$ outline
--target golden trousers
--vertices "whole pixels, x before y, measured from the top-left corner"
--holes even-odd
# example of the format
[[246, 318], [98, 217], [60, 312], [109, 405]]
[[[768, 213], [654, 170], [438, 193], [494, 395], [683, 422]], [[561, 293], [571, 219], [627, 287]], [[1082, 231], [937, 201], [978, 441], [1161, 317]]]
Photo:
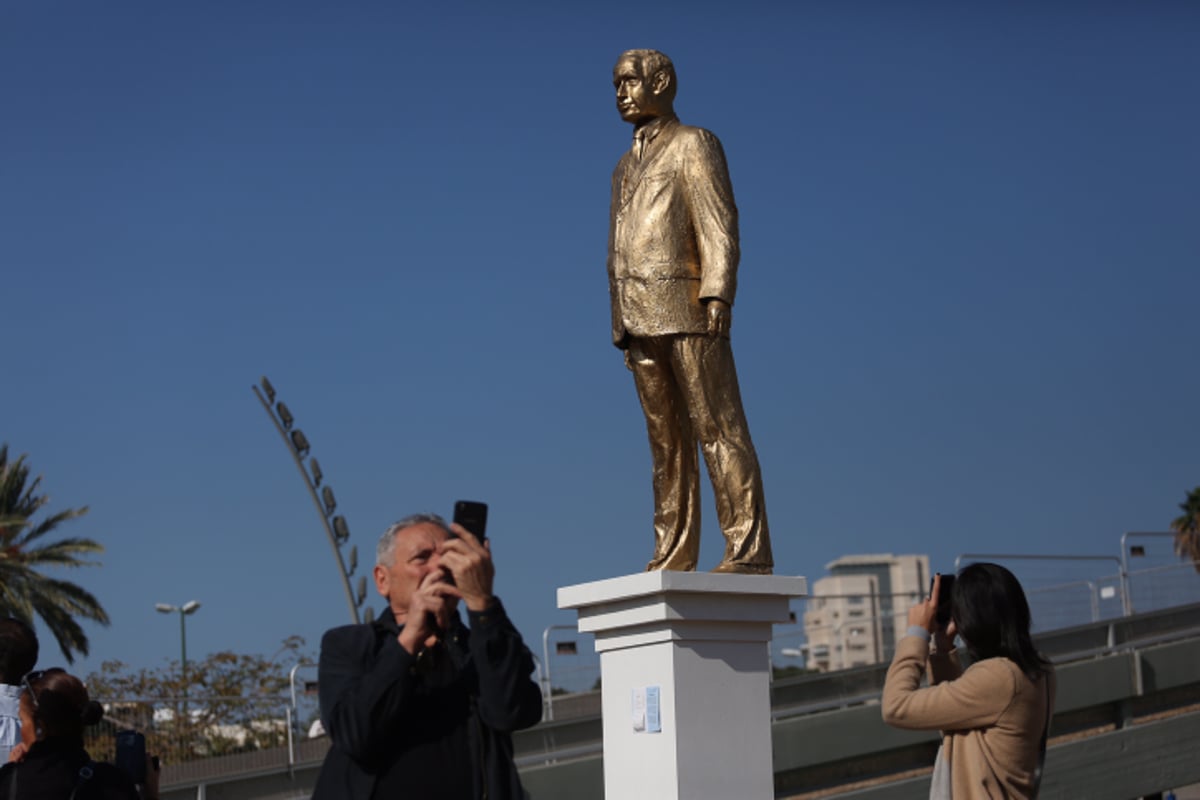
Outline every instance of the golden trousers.
[[727, 337], [699, 334], [681, 334], [630, 338], [630, 365], [646, 420], [653, 465], [655, 552], [647, 570], [695, 570], [699, 553], [700, 523], [697, 442], [703, 454], [715, 495], [719, 523], [726, 540], [723, 563], [764, 567], [773, 567], [761, 474], [743, 409], [730, 342]]

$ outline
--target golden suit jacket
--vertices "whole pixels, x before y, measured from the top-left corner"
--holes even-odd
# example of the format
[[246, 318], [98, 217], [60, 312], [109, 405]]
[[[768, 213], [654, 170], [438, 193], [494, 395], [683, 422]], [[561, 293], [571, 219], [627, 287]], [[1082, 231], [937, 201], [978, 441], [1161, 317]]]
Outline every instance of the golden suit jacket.
[[643, 337], [708, 331], [704, 301], [715, 297], [733, 305], [739, 256], [737, 212], [723, 150], [717, 138], [708, 130], [682, 125], [673, 114], [648, 123], [641, 159], [631, 150], [620, 159], [613, 174], [608, 257], [613, 343], [624, 349], [629, 336]]

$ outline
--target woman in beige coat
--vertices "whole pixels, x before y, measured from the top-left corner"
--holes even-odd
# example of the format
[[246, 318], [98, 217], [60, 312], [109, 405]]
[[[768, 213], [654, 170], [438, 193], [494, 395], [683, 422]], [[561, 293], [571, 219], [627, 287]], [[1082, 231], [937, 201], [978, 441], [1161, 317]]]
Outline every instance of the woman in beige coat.
[[[979, 798], [1034, 798], [1037, 793], [1046, 734], [1054, 696], [1054, 674], [1051, 665], [1034, 647], [1030, 634], [1031, 617], [1024, 593], [1012, 572], [996, 564], [978, 563], [963, 568], [953, 585], [951, 619], [943, 629], [935, 618], [942, 576], [935, 577], [931, 596], [908, 611], [908, 633], [899, 643], [884, 686], [882, 705], [883, 721], [898, 728], [942, 731], [943, 740], [936, 759], [930, 798], [964, 800]], [[962, 638], [972, 663], [964, 672], [952, 643], [956, 635]], [[920, 689], [921, 677], [928, 665], [931, 686]]]

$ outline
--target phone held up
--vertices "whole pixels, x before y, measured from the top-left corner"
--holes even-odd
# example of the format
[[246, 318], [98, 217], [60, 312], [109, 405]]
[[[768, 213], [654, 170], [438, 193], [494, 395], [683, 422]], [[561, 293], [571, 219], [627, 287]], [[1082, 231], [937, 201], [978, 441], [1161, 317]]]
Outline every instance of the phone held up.
[[486, 528], [488, 509], [487, 503], [464, 500], [460, 500], [455, 503], [453, 521], [466, 529], [478, 538], [481, 543], [486, 539]]
[[[955, 574], [941, 574], [940, 586], [935, 617], [939, 628], [944, 630], [950, 622], [952, 614], [952, 592], [955, 580]], [[931, 580], [931, 595], [933, 590], [933, 584]]]
[[135, 784], [141, 785], [146, 782], [146, 755], [145, 736], [140, 732], [132, 729], [119, 731], [116, 735], [116, 741], [115, 764], [132, 778]]

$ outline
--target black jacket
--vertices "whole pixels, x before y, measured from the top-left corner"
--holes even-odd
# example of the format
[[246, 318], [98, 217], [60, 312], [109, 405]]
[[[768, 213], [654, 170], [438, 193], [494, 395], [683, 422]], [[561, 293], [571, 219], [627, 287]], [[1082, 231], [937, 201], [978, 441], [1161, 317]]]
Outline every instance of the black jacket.
[[[417, 662], [396, 640], [401, 629], [388, 609], [373, 623], [332, 628], [322, 638], [318, 680], [322, 723], [333, 741], [316, 784], [312, 800], [369, 800], [378, 776], [398, 758], [403, 735], [418, 736], [427, 721], [410, 717], [421, 687], [422, 671]], [[540, 690], [530, 677], [534, 669], [532, 657], [498, 601], [484, 613], [468, 612], [470, 631], [457, 620], [447, 637], [447, 653], [462, 677], [463, 690], [468, 692], [472, 718], [479, 722], [467, 726], [470, 753], [464, 753], [464, 768], [471, 767], [476, 796], [494, 800], [517, 800], [525, 796], [513, 762], [510, 732], [534, 725], [541, 719], [542, 701]]]
[[[6, 764], [0, 771], [0, 800], [11, 800], [15, 777], [16, 800], [65, 800], [77, 786], [76, 800], [139, 800], [131, 778], [112, 764], [91, 762], [81, 742], [52, 738], [34, 742], [22, 761]], [[92, 770], [90, 777], [83, 781], [80, 776], [80, 769], [86, 766]]]

